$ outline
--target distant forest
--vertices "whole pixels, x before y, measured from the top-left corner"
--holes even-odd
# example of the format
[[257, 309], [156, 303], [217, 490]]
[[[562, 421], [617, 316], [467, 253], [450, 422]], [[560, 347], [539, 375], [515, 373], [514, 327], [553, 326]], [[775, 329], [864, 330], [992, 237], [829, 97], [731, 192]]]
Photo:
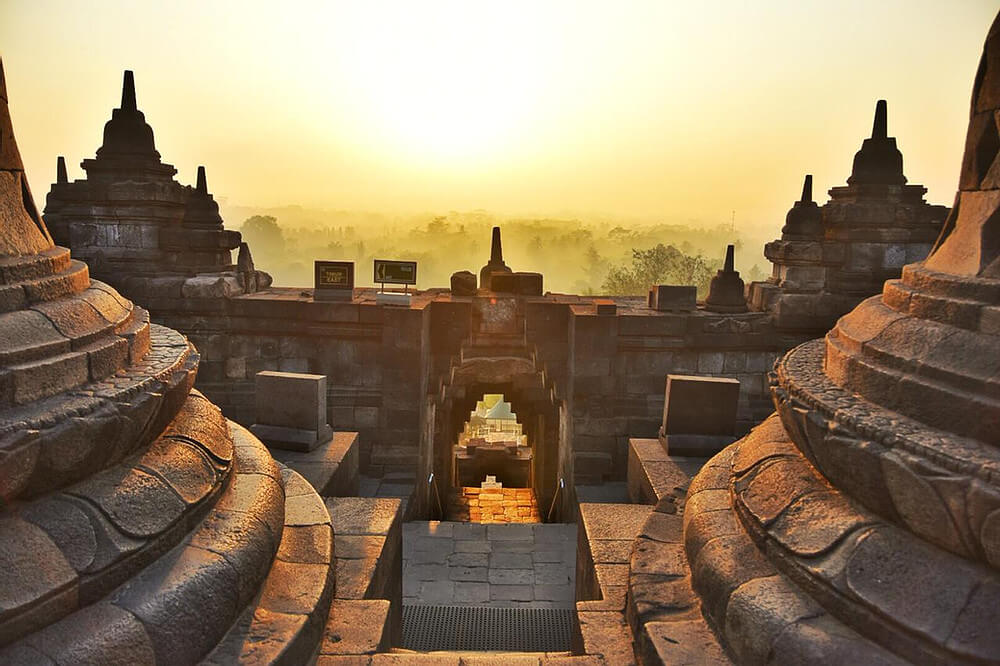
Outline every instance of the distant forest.
[[250, 245], [257, 268], [271, 273], [277, 286], [313, 286], [313, 260], [355, 260], [357, 286], [372, 285], [372, 259], [414, 260], [418, 262], [418, 288], [448, 287], [451, 274], [462, 269], [477, 273], [489, 258], [492, 226], [501, 226], [505, 262], [514, 270], [542, 272], [546, 291], [592, 295], [644, 295], [650, 284], [695, 284], [702, 299], [706, 294], [710, 279], [721, 266], [728, 242], [736, 244], [736, 263], [745, 281], [764, 279], [767, 263], [762, 254], [763, 240], [732, 231], [728, 224], [706, 229], [672, 224], [631, 224], [603, 219], [501, 218], [485, 211], [455, 212], [437, 216], [392, 217], [375, 214], [309, 211], [296, 206], [238, 218], [245, 221], [229, 226], [239, 229]]

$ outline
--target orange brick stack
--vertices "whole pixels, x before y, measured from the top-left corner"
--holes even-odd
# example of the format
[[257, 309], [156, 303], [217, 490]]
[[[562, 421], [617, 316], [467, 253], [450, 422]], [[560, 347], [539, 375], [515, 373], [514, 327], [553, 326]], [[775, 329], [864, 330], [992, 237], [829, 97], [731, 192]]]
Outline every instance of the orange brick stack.
[[463, 487], [452, 493], [448, 507], [448, 520], [487, 523], [530, 523], [541, 522], [536, 499], [531, 488], [509, 488], [487, 489], [476, 487]]

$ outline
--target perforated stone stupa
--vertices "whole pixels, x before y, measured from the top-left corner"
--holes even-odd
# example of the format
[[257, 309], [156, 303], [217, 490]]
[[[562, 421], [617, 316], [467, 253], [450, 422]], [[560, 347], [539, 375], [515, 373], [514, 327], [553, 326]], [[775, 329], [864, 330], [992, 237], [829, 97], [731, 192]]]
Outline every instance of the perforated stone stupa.
[[[331, 565], [332, 535], [328, 512], [311, 486], [295, 473], [276, 464], [260, 442], [240, 426], [226, 420], [213, 404], [192, 389], [199, 360], [196, 350], [178, 332], [149, 323], [148, 314], [105, 284], [89, 278], [88, 266], [54, 244], [33, 203], [14, 135], [0, 66], [0, 664], [148, 664], [233, 663], [238, 661], [302, 663], [315, 652], [330, 607], [334, 577]], [[100, 172], [117, 160], [143, 160], [152, 175], [169, 173], [152, 152], [152, 139], [128, 94], [107, 131]]]
[[[1000, 654], [1000, 361], [1000, 149], [997, 124], [1000, 113], [1000, 15], [991, 27], [974, 85], [968, 136], [955, 206], [926, 261], [905, 266], [901, 275], [841, 319], [826, 337], [795, 347], [778, 362], [771, 386], [778, 413], [708, 462], [688, 487], [682, 517], [658, 506], [634, 547], [630, 574], [630, 612], [646, 662], [667, 662], [683, 642], [691, 649], [713, 644], [708, 633], [698, 633], [699, 622], [705, 621], [736, 663], [995, 664]], [[853, 186], [874, 181], [875, 163], [896, 165], [894, 154], [886, 149], [861, 168], [857, 161]]]

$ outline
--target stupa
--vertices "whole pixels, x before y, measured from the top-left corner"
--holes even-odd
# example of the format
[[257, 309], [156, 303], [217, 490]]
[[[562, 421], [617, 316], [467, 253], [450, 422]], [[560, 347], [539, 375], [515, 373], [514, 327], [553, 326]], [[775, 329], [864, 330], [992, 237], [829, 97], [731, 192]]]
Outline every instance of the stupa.
[[[14, 137], [0, 65], [0, 664], [149, 664], [232, 663], [239, 661], [303, 663], [315, 652], [330, 608], [334, 579], [330, 517], [320, 497], [302, 477], [274, 462], [264, 445], [192, 388], [199, 361], [197, 350], [178, 332], [150, 323], [148, 313], [90, 275], [87, 266], [54, 243], [33, 202]], [[154, 154], [151, 136], [128, 95], [108, 128], [100, 159], [142, 161], [152, 174], [170, 171]]]
[[709, 294], [705, 301], [706, 309], [712, 312], [731, 313], [739, 313], [747, 311], [744, 282], [734, 267], [734, 245], [728, 245], [723, 269], [719, 270], [711, 280]]
[[765, 244], [764, 254], [773, 264], [772, 276], [766, 281], [752, 283], [749, 292], [750, 310], [770, 312], [777, 330], [797, 341], [822, 335], [842, 316], [864, 299], [879, 292], [884, 281], [899, 277], [903, 265], [926, 257], [948, 212], [947, 207], [928, 204], [924, 199], [926, 187], [907, 183], [903, 170], [903, 160], [894, 137], [888, 136], [887, 103], [880, 99], [876, 105], [872, 133], [855, 155], [851, 174], [845, 186], [831, 188], [831, 201], [820, 207], [812, 199], [812, 175], [806, 175], [801, 197], [788, 212], [780, 239]]
[[[178, 170], [163, 162], [155, 146], [154, 132], [137, 106], [133, 71], [125, 71], [121, 101], [104, 127], [103, 142], [94, 159], [82, 160], [87, 179], [69, 181], [63, 156], [57, 162], [57, 178], [48, 195], [44, 216], [56, 242], [69, 246], [79, 259], [86, 261], [96, 276], [114, 285], [128, 297], [148, 305], [158, 315], [157, 300], [206, 296], [230, 296], [251, 292], [270, 285], [270, 276], [252, 268], [248, 247], [241, 247], [241, 234], [224, 228], [218, 204], [208, 190], [205, 167], [198, 167], [196, 187], [184, 186], [173, 179]], [[240, 247], [245, 257], [242, 265], [233, 265], [232, 251]]]
[[[682, 518], [662, 513], [648, 524], [634, 549], [630, 589], [649, 663], [676, 646], [681, 630], [665, 620], [680, 598], [677, 581], [689, 580], [695, 605], [735, 663], [996, 664], [1000, 649], [1000, 386], [1000, 146], [997, 123], [1000, 112], [1000, 14], [990, 29], [973, 89], [970, 121], [956, 202], [927, 260], [903, 267], [901, 278], [887, 281], [880, 295], [864, 300], [824, 337], [795, 347], [777, 363], [771, 386], [777, 413], [707, 463], [688, 488]], [[882, 176], [898, 174], [895, 154], [885, 145], [857, 162], [854, 186], [888, 187]], [[674, 562], [676, 577], [668, 580], [661, 565], [658, 595], [649, 594], [649, 562]], [[679, 544], [666, 544], [669, 528], [682, 535]]]

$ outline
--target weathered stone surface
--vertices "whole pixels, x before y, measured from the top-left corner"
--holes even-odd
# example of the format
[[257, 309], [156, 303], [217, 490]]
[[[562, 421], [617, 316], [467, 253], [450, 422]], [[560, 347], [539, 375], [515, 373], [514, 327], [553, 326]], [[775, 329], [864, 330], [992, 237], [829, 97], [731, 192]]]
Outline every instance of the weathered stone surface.
[[690, 620], [675, 622], [651, 622], [643, 626], [644, 639], [643, 643], [649, 646], [643, 655], [643, 663], [658, 663], [682, 666], [692, 666], [704, 664], [727, 664], [731, 663], [715, 636], [703, 621]]
[[9, 516], [0, 521], [0, 543], [0, 588], [5, 592], [0, 599], [0, 643], [9, 642], [21, 634], [53, 621], [75, 608], [77, 602], [76, 585], [78, 576], [57, 547], [38, 526]]
[[823, 612], [820, 606], [806, 595], [798, 591], [779, 575], [750, 580], [735, 590], [731, 596], [726, 610], [725, 631], [732, 654], [738, 663], [761, 663], [769, 657], [772, 644], [788, 626], [800, 620], [818, 616]]
[[181, 663], [193, 661], [208, 651], [220, 637], [237, 611], [237, 575], [221, 556], [198, 548], [183, 547], [143, 571], [126, 586], [112, 597], [112, 603], [136, 615], [145, 627], [153, 646], [158, 662]]
[[583, 645], [583, 650], [586, 654], [603, 656], [607, 662], [624, 665], [636, 663], [631, 637], [626, 623], [619, 613], [609, 612], [580, 612], [578, 615]]
[[60, 632], [46, 632], [43, 640], [28, 639], [29, 643], [61, 664], [77, 663], [128, 664], [156, 664], [155, 655], [150, 640], [142, 623], [132, 614], [112, 604], [98, 602], [75, 622], [62, 623]]
[[388, 534], [398, 519], [400, 503], [399, 499], [379, 498], [327, 498], [326, 503], [335, 534], [376, 535], [384, 536]]
[[320, 650], [320, 655], [369, 655], [389, 648], [386, 627], [389, 618], [390, 601], [386, 600], [337, 600], [331, 605], [329, 619], [326, 625]]

